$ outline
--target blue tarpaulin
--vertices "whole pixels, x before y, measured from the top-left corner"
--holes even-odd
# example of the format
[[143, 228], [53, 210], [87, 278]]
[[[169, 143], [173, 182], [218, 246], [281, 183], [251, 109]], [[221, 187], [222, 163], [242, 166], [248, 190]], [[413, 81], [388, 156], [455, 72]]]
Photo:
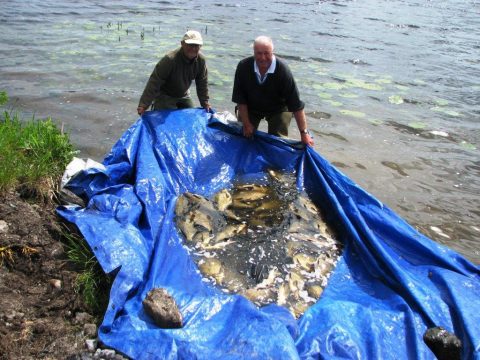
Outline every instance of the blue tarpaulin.
[[[148, 112], [124, 133], [103, 162], [105, 169], [86, 169], [68, 182], [68, 188], [89, 200], [86, 207], [65, 206], [58, 209], [60, 215], [77, 226], [87, 241], [105, 272], [115, 274], [107, 310], [99, 330], [99, 339], [105, 344], [135, 359], [433, 359], [434, 355], [423, 341], [423, 334], [429, 327], [440, 326], [457, 335], [463, 343], [462, 358], [480, 360], [480, 268], [457, 253], [425, 237], [373, 196], [362, 189], [312, 149], [260, 132], [252, 140], [244, 138], [237, 126], [220, 122], [202, 109], [181, 110]], [[186, 191], [209, 197], [221, 189], [230, 187], [235, 176], [264, 172], [267, 168], [297, 172], [297, 187], [303, 188], [339, 231], [344, 250], [320, 299], [297, 320], [284, 308], [274, 304], [259, 308], [242, 296], [226, 294], [202, 278], [197, 266], [183, 245], [184, 240], [174, 224], [175, 199]], [[178, 329], [160, 329], [143, 310], [142, 301], [150, 290], [158, 287], [167, 289], [178, 305], [185, 325]]]

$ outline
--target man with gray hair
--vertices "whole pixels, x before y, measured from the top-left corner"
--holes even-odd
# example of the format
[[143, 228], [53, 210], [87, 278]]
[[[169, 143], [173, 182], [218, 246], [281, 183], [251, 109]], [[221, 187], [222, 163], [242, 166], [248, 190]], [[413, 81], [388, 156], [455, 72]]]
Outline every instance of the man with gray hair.
[[190, 108], [195, 107], [189, 93], [189, 89], [193, 80], [195, 80], [197, 95], [200, 101], [200, 105], [208, 111], [210, 111], [208, 88], [208, 72], [204, 56], [200, 53], [200, 49], [203, 44], [203, 40], [201, 35], [198, 31], [189, 30], [184, 35], [181, 41], [181, 47], [168, 53], [158, 62], [147, 83], [139, 102], [137, 109], [138, 114], [141, 115], [148, 109], [153, 102], [152, 110]]
[[268, 133], [273, 135], [287, 137], [293, 112], [301, 137], [301, 141], [305, 144], [313, 146], [314, 142], [308, 131], [306, 118], [304, 110], [304, 104], [300, 99], [298, 90], [292, 74], [288, 66], [284, 61], [273, 54], [274, 46], [271, 38], [264, 36], [258, 36], [253, 43], [254, 55], [241, 60], [237, 66], [234, 82], [232, 100], [238, 107], [238, 118], [243, 123], [243, 135], [250, 139], [264, 117], [268, 123]]

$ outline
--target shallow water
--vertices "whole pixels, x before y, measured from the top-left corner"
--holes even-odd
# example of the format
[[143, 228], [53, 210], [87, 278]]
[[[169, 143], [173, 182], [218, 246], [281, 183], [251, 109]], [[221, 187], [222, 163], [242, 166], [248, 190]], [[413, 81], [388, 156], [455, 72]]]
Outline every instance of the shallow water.
[[[176, 47], [187, 28], [201, 30], [206, 41], [202, 51], [207, 56], [210, 73], [211, 102], [217, 111], [234, 111], [230, 100], [233, 76], [237, 62], [252, 52], [251, 41], [259, 34], [273, 36], [276, 54], [287, 60], [294, 74], [308, 113], [309, 126], [315, 137], [317, 150], [362, 187], [382, 201], [423, 233], [461, 253], [476, 263], [480, 264], [480, 160], [478, 148], [480, 141], [480, 3], [474, 0], [433, 2], [424, 0], [384, 1], [270, 1], [145, 1], [141, 3], [126, 0], [97, 2], [84, 0], [68, 3], [57, 0], [0, 1], [0, 89], [7, 90], [12, 100], [10, 105], [38, 118], [50, 116], [67, 130], [83, 156], [101, 160], [117, 139], [137, 118], [135, 108], [146, 81], [158, 59], [167, 51]], [[291, 135], [299, 138], [292, 123]]]

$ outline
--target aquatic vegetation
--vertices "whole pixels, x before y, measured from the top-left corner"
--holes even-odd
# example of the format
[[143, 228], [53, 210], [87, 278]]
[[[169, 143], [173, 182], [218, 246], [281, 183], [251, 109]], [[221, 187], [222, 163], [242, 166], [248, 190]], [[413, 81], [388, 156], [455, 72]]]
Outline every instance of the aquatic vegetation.
[[425, 85], [428, 84], [424, 81], [420, 79], [414, 79], [414, 83], [421, 85]]
[[450, 116], [455, 117], [460, 117], [464, 116], [460, 113], [456, 111], [441, 107], [436, 106], [431, 108], [430, 109], [430, 110], [443, 113]]
[[369, 122], [373, 124], [374, 125], [381, 125], [385, 122], [383, 120], [377, 119], [369, 119]]
[[395, 171], [399, 174], [403, 176], [408, 176], [408, 174], [403, 170], [402, 166], [395, 162], [389, 161], [382, 161], [381, 164]]
[[462, 147], [468, 150], [476, 150], [477, 148], [476, 146], [470, 143], [465, 141], [461, 141], [460, 144]]
[[436, 98], [434, 101], [435, 104], [439, 106], [447, 106], [449, 104], [448, 100], [443, 99], [439, 98]]
[[389, 97], [389, 101], [390, 103], [398, 105], [404, 103], [404, 100], [402, 96], [398, 95], [393, 95]]
[[339, 93], [338, 96], [345, 98], [358, 98], [359, 96], [359, 95], [352, 93]]
[[365, 113], [357, 111], [349, 110], [340, 110], [340, 114], [341, 112], [344, 116], [345, 115], [357, 118], [363, 118], [367, 115]]
[[323, 99], [331, 99], [333, 95], [328, 93], [321, 93], [317, 95], [319, 96], [319, 97]]
[[392, 82], [392, 80], [391, 79], [381, 78], [380, 79], [376, 79], [375, 82], [381, 84], [391, 84]]
[[414, 129], [422, 129], [426, 128], [427, 125], [425, 123], [421, 122], [411, 122], [407, 125], [410, 127]]
[[92, 22], [88, 22], [83, 24], [83, 29], [88, 31], [97, 30], [99, 27], [99, 25], [95, 23]]
[[333, 106], [338, 107], [342, 106], [344, 104], [338, 101], [330, 100], [327, 99], [323, 101], [326, 103], [328, 103]]

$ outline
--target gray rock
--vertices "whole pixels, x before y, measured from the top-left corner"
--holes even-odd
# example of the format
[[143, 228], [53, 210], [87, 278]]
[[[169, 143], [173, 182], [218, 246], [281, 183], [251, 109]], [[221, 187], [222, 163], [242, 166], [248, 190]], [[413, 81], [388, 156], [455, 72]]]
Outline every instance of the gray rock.
[[115, 359], [116, 353], [114, 350], [110, 349], [97, 349], [97, 350], [94, 355], [94, 359], [104, 359], [108, 360], [111, 359]]
[[85, 341], [85, 345], [88, 351], [92, 353], [97, 349], [97, 340], [93, 339], [88, 339]]
[[151, 290], [143, 301], [143, 306], [145, 311], [154, 321], [160, 328], [181, 328], [183, 325], [183, 318], [173, 297], [169, 295], [165, 289], [160, 288], [156, 288]]

